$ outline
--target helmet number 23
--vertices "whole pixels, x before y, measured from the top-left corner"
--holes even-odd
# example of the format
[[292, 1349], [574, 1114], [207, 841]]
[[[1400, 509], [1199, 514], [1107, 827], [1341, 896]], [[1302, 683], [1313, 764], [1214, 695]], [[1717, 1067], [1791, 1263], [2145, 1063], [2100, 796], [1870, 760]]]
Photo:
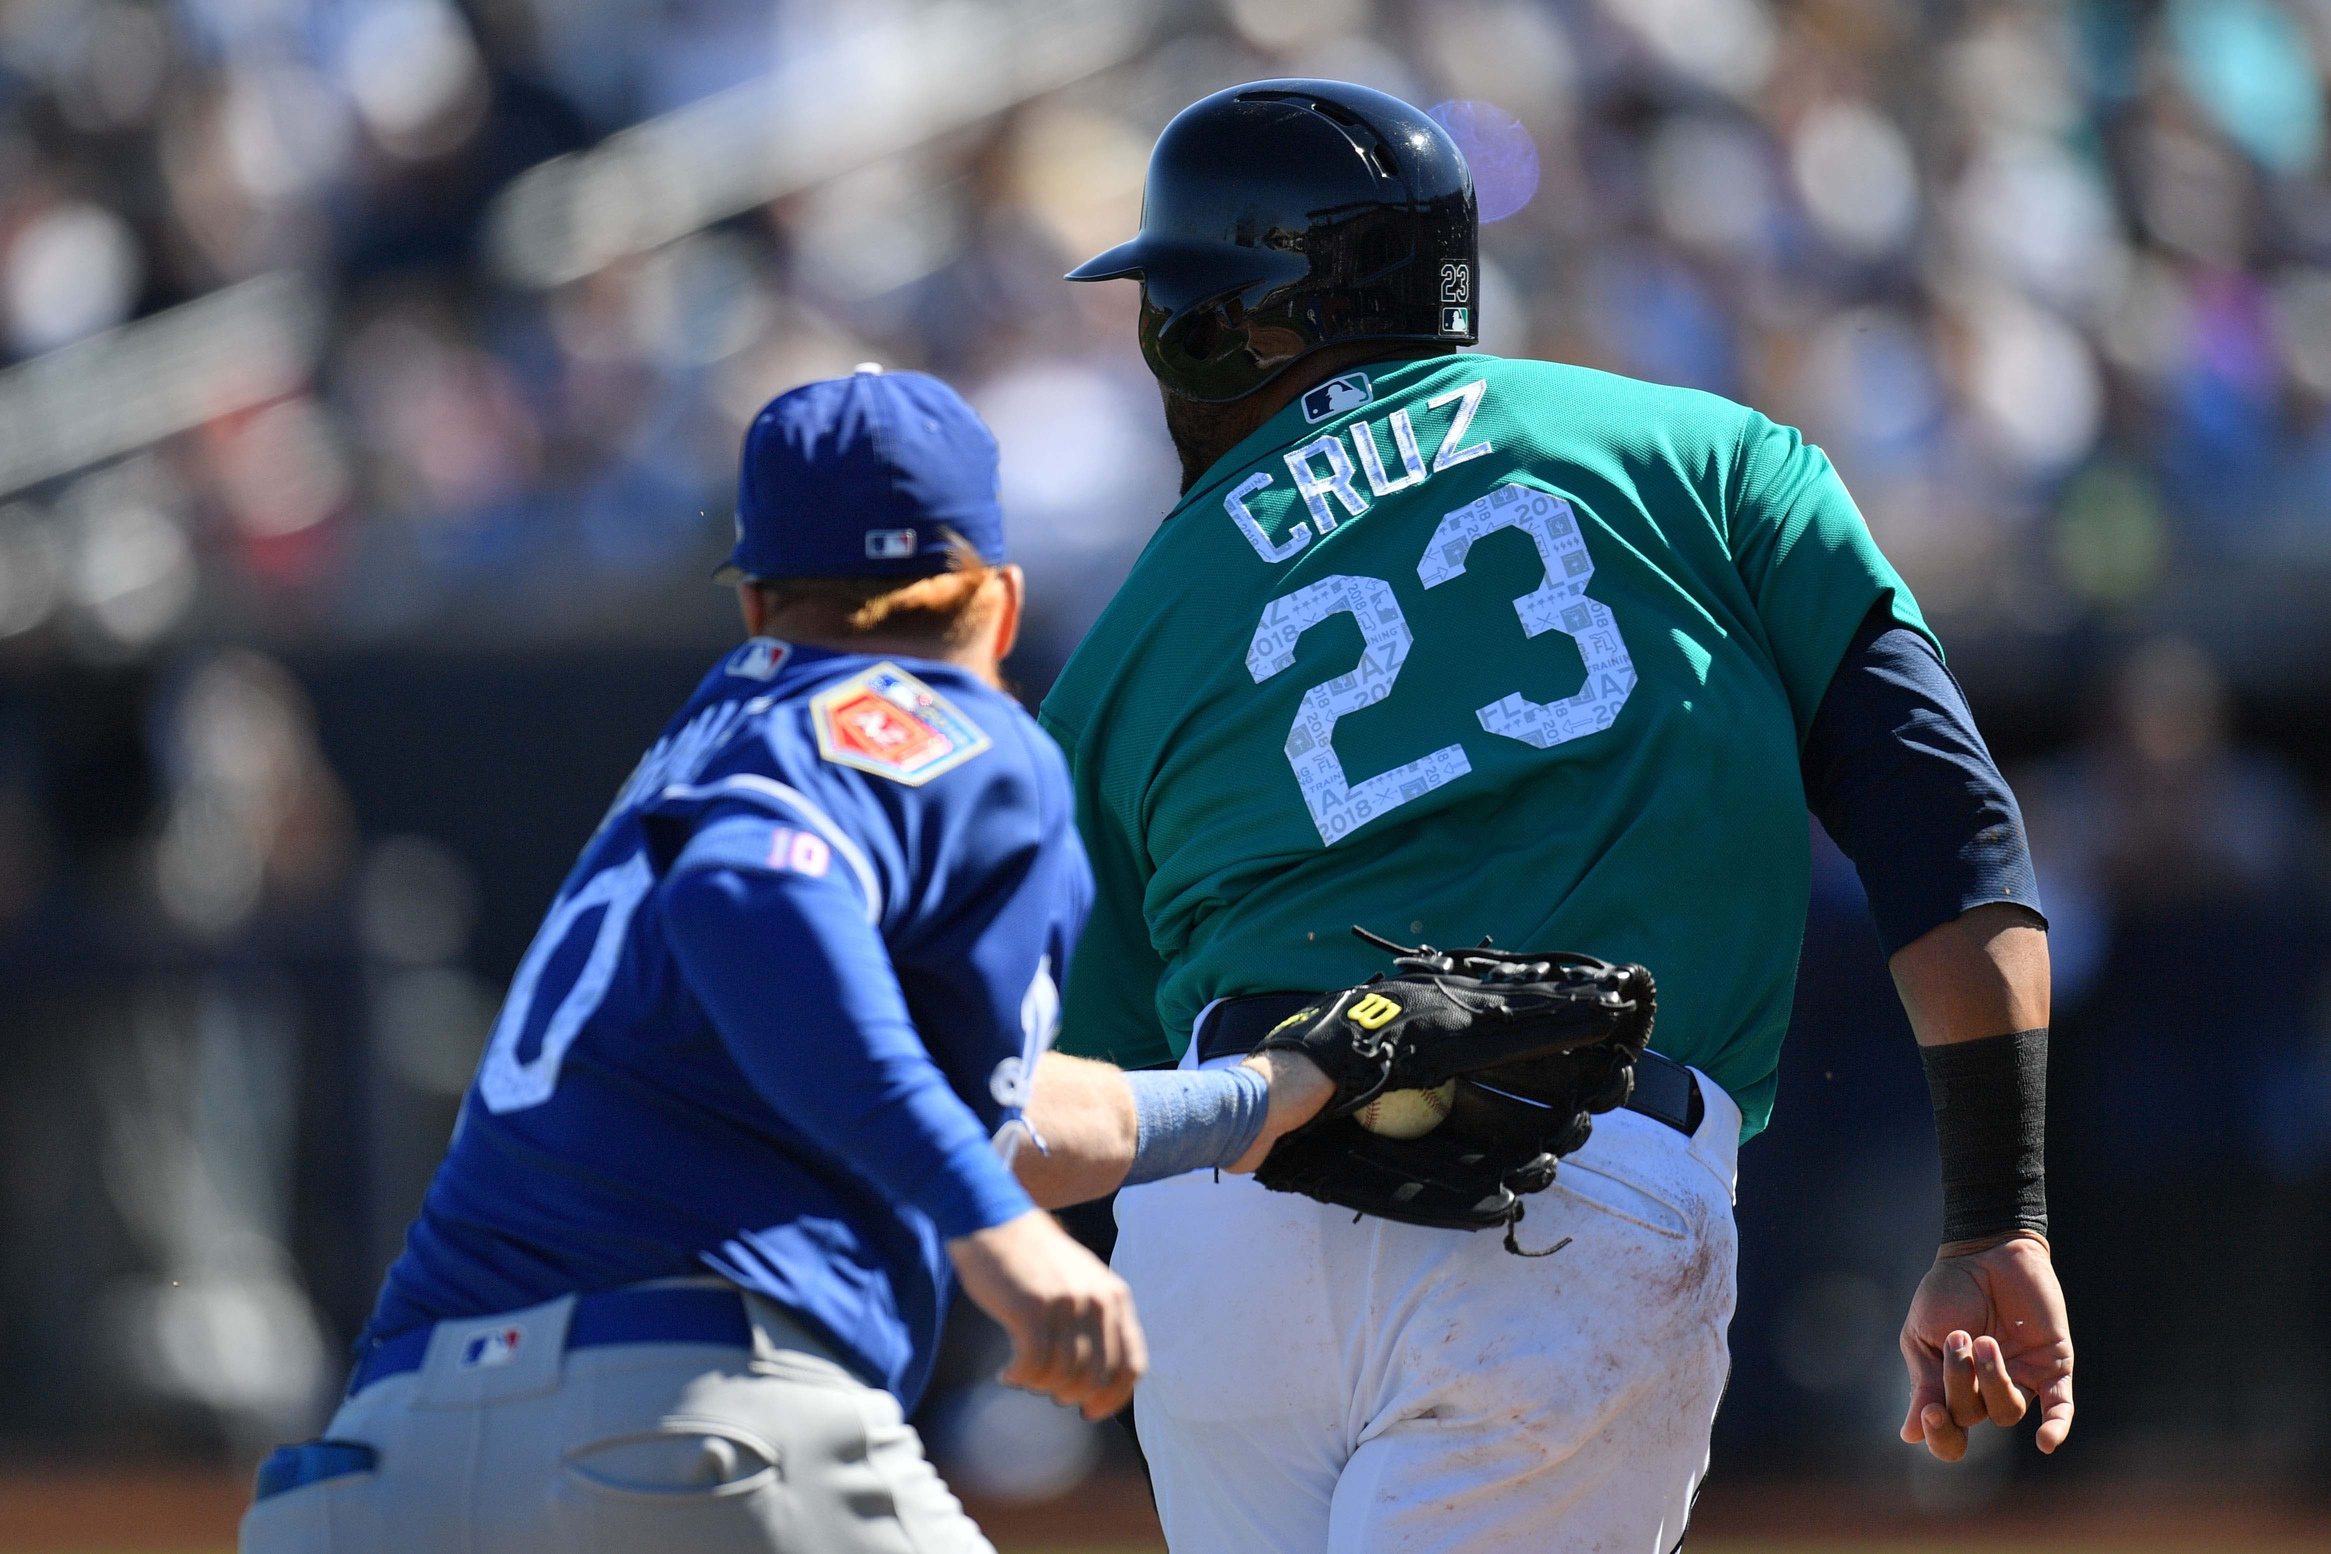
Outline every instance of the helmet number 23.
[[[1332, 745], [1338, 718], [1387, 698], [1414, 641], [1388, 582], [1372, 577], [1336, 573], [1316, 580], [1266, 605], [1247, 654], [1247, 667], [1258, 685], [1294, 665], [1296, 644], [1308, 629], [1338, 614], [1350, 614], [1363, 636], [1363, 652], [1355, 669], [1306, 689], [1284, 748], [1322, 842], [1330, 846], [1374, 819], [1470, 772], [1471, 764], [1462, 746], [1454, 743], [1357, 782], [1349, 779]], [[1541, 585], [1513, 600], [1526, 637], [1558, 630], [1576, 642], [1587, 672], [1578, 692], [1542, 703], [1513, 692], [1476, 709], [1483, 730], [1543, 750], [1610, 728], [1637, 683], [1633, 664], [1609, 608], [1585, 594], [1594, 569], [1580, 525], [1568, 502], [1535, 488], [1511, 482], [1442, 517], [1416, 570], [1428, 590], [1463, 575], [1472, 545], [1489, 534], [1511, 527], [1532, 538], [1545, 568]]]

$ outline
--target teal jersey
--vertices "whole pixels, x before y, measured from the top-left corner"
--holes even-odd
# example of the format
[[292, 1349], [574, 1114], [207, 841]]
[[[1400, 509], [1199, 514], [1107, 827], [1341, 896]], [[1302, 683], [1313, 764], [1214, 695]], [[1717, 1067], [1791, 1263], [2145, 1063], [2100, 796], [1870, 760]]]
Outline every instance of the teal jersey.
[[1824, 455], [1794, 431], [1722, 398], [1551, 363], [1462, 355], [1382, 363], [1314, 387], [1223, 458], [1168, 517], [1056, 684], [1042, 717], [1070, 755], [1098, 895], [1065, 995], [1063, 1047], [1135, 1066], [1173, 1060], [1208, 1001], [1245, 992], [1346, 986], [1384, 966], [1351, 926], [1410, 942], [1574, 950], [1650, 966], [1661, 992], [1655, 1047], [1708, 1073], [1741, 1103], [1751, 1135], [1768, 1119], [1806, 907], [1809, 863], [1799, 748], [1844, 649], [1875, 603], [1922, 632], [1925, 624]]

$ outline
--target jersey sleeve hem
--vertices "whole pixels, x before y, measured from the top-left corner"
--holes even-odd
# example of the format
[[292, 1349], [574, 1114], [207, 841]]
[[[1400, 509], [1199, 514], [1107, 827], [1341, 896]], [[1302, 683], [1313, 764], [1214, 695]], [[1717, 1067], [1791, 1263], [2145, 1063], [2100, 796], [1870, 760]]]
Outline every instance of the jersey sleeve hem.
[[[1794, 708], [1800, 753], [1809, 745], [1821, 704], [1846, 660], [1860, 622], [1837, 633], [1834, 647], [1824, 645], [1816, 661], [1826, 660], [1828, 666], [1819, 692], [1810, 707]], [[1913, 631], [1926, 640], [1940, 660], [1943, 653], [1941, 644], [1900, 585], [1882, 584], [1873, 590], [1865, 605], [1865, 614], [1883, 607], [1894, 624]]]
[[[1724, 541], [1756, 605], [1768, 648], [1782, 661], [1800, 751], [1810, 737], [1819, 707], [1867, 614], [1882, 605], [1896, 623], [1923, 636], [1942, 658], [1942, 647], [1905, 584], [1882, 554], [1831, 459], [1799, 432], [1746, 410], [1734, 445], [1724, 507]], [[1751, 440], [1757, 437], [1787, 440], [1789, 463], [1811, 460], [1818, 463], [1776, 482], [1773, 469], [1752, 473]], [[1820, 624], [1803, 639], [1785, 643], [1775, 624], [1810, 618]], [[1834, 495], [1852, 522], [1824, 522], [1818, 509], [1826, 495]], [[1739, 519], [1753, 503], [1765, 509], [1745, 531]]]
[[953, 1240], [1001, 1225], [1036, 1208], [1033, 1201], [987, 1138], [972, 1146], [968, 1145], [952, 1153], [947, 1161], [910, 1192], [907, 1199], [929, 1216], [942, 1240]]

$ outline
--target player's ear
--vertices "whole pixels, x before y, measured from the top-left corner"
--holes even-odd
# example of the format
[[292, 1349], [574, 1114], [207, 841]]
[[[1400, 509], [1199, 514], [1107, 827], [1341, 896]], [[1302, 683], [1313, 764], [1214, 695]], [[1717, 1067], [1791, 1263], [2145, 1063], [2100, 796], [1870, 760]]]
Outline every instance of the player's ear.
[[763, 636], [771, 614], [768, 598], [757, 585], [749, 581], [737, 584], [739, 607], [748, 637]]
[[1000, 589], [994, 643], [994, 657], [1000, 663], [1009, 656], [1016, 644], [1021, 624], [1025, 592], [1024, 570], [1017, 564], [1007, 563], [993, 570], [987, 587]]

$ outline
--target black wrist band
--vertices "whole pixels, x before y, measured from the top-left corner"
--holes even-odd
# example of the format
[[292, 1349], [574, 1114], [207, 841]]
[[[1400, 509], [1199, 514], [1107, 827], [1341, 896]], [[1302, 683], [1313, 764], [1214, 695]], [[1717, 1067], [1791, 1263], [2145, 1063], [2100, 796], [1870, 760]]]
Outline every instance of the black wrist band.
[[2025, 1228], [2045, 1235], [2048, 1227], [2044, 1177], [2047, 1030], [2042, 1028], [1993, 1037], [1920, 1049], [1933, 1104], [1941, 1156], [1944, 1205], [1943, 1239], [1947, 1242], [1992, 1237]]

